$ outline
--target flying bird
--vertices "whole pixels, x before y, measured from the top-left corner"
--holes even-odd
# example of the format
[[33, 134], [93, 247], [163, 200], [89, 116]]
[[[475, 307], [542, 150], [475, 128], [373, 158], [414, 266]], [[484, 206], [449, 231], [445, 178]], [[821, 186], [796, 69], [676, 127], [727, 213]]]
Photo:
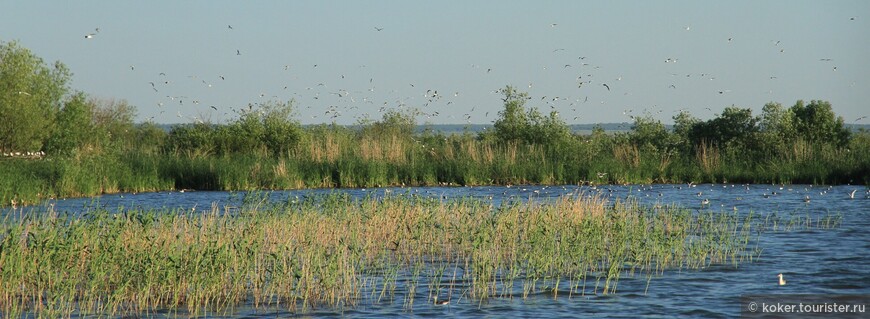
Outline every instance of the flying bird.
[[100, 28], [95, 28], [95, 29], [94, 33], [90, 33], [85, 36], [86, 39], [90, 39], [94, 38], [95, 35], [100, 32]]
[[606, 88], [607, 88], [608, 91], [610, 91], [610, 87], [605, 83], [602, 85]]
[[374, 27], [376, 31], [381, 31], [385, 28]]
[[237, 49], [237, 55], [241, 55], [240, 50]]

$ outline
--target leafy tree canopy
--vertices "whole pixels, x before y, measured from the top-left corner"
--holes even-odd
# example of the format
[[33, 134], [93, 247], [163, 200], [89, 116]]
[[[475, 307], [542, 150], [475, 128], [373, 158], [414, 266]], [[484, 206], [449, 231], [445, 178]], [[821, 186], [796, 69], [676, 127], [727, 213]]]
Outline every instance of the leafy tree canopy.
[[57, 62], [50, 66], [46, 65], [43, 60], [14, 41], [12, 42], [0, 42], [0, 150], [9, 151], [35, 151], [41, 149], [45, 140], [49, 137], [56, 116], [63, 104], [62, 100], [67, 93], [71, 74], [64, 64]]

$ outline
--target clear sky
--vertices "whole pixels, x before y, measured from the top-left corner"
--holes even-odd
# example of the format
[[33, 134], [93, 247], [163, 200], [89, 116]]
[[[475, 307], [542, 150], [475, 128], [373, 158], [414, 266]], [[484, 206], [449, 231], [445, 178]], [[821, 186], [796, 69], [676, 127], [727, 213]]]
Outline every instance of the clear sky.
[[197, 119], [220, 123], [236, 117], [234, 110], [269, 100], [295, 100], [300, 122], [352, 124], [361, 118], [380, 119], [383, 109], [418, 108], [420, 124], [492, 123], [503, 106], [497, 90], [509, 84], [531, 94], [530, 104], [546, 112], [554, 109], [569, 123], [631, 122], [629, 115], [649, 114], [669, 124], [678, 110], [685, 109], [700, 119], [710, 119], [727, 106], [749, 107], [758, 115], [766, 102], [775, 101], [790, 107], [796, 100], [828, 100], [847, 123], [869, 124], [870, 103], [870, 1], [61, 1], [5, 1], [0, 4], [0, 41], [17, 40], [47, 62], [62, 61], [74, 72], [71, 88], [103, 99], [125, 99], [138, 109], [137, 121], [168, 123], [190, 122]]

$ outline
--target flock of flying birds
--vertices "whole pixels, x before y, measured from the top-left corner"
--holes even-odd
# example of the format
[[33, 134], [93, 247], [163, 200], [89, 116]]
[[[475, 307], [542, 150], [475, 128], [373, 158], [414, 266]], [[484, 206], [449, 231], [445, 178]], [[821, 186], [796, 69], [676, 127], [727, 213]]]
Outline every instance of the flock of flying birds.
[[[361, 88], [343, 88], [340, 82], [313, 82], [303, 87], [286, 85], [268, 94], [265, 89], [252, 98], [261, 102], [272, 101], [286, 101], [288, 96], [295, 100], [297, 108], [305, 111], [311, 122], [333, 122], [349, 114], [357, 122], [381, 118], [377, 114], [391, 110], [414, 109], [418, 118], [427, 121], [436, 118], [442, 121], [472, 123], [472, 118], [479, 119], [479, 114], [475, 113], [476, 106], [469, 105], [461, 100], [461, 92], [453, 90], [449, 92], [435, 88], [419, 88], [412, 82], [405, 89], [395, 88], [387, 92], [387, 97], [376, 100], [373, 93], [381, 90], [376, 86], [380, 83], [373, 77], [368, 77], [366, 86]], [[195, 83], [206, 89], [225, 87], [228, 77], [222, 74], [176, 76], [167, 71], [159, 71], [147, 83], [147, 88], [153, 91], [159, 113], [174, 112], [178, 118], [199, 122], [210, 122], [212, 116], [218, 115], [225, 119], [235, 114], [252, 111], [251, 104], [243, 106], [228, 106], [202, 102], [207, 96], [179, 93], [174, 84], [182, 82], [186, 88]], [[609, 94], [632, 94], [618, 89], [623, 77], [619, 76], [604, 80], [595, 72], [601, 68], [593, 63], [593, 59], [583, 56], [577, 56], [573, 63], [565, 63], [556, 68], [576, 75], [576, 93], [569, 96], [542, 96], [533, 98], [536, 102], [544, 104], [544, 111], [553, 111], [569, 121], [577, 122], [582, 116], [582, 106], [590, 102], [590, 90], [601, 90], [593, 96], [605, 96]], [[716, 76], [709, 73], [690, 73], [684, 74], [670, 73], [672, 78], [715, 80]], [[494, 72], [493, 68], [472, 64], [468, 67], [484, 76]], [[286, 72], [305, 67], [316, 69], [319, 65], [299, 66], [286, 64], [275, 67]], [[633, 120], [641, 112], [627, 107], [621, 114]], [[101, 29], [97, 28], [92, 32], [83, 37], [90, 41], [98, 38]], [[771, 40], [771, 46], [780, 53], [785, 53], [778, 40]], [[680, 59], [666, 56], [661, 62], [667, 64], [677, 64]], [[643, 110], [643, 114], [662, 113], [661, 109], [649, 108]], [[679, 83], [675, 79], [666, 85], [666, 89], [677, 89]], [[731, 93], [730, 89], [721, 88], [714, 93], [721, 95]], [[553, 54], [564, 55], [565, 48], [552, 49]], [[819, 58], [818, 62], [834, 64], [832, 58]], [[494, 119], [494, 115], [484, 111], [483, 117], [489, 120]], [[244, 54], [243, 49], [235, 49], [233, 53], [236, 57]], [[231, 25], [227, 25], [225, 32], [239, 32]], [[373, 32], [384, 32], [386, 28], [375, 26]], [[346, 74], [337, 75], [335, 81], [345, 80]], [[129, 65], [130, 72], [137, 72], [135, 65]], [[869, 117], [863, 116], [853, 120], [856, 123]], [[494, 89], [491, 94], [502, 94], [501, 89]], [[734, 37], [727, 37], [726, 44], [734, 41]], [[596, 104], [605, 104], [607, 100], [601, 99]], [[837, 71], [837, 66], [831, 65], [831, 71]], [[556, 28], [559, 24], [551, 23], [550, 28]], [[208, 105], [207, 109], [196, 106]], [[322, 108], [316, 112], [311, 108]], [[773, 81], [777, 76], [769, 76]], [[534, 87], [530, 81], [528, 88]], [[199, 115], [191, 115], [192, 110]], [[153, 121], [156, 115], [147, 120]], [[414, 91], [410, 95], [407, 90]], [[567, 117], [560, 113], [568, 113]], [[687, 26], [686, 31], [692, 30]]]

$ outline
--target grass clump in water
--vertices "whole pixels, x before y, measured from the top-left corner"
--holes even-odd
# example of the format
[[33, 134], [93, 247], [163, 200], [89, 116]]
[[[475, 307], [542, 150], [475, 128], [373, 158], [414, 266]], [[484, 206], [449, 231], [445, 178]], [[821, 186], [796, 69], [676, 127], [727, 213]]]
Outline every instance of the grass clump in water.
[[552, 201], [509, 202], [496, 207], [492, 201], [471, 199], [443, 201], [409, 193], [359, 199], [338, 195], [296, 199], [276, 204], [263, 195], [250, 197], [240, 209], [214, 206], [207, 212], [172, 210], [144, 211], [130, 210], [117, 213], [94, 209], [83, 216], [23, 213], [6, 218], [0, 226], [0, 311], [10, 317], [32, 314], [38, 317], [137, 314], [167, 311], [197, 316], [215, 312], [228, 313], [238, 306], [279, 307], [299, 311], [322, 306], [340, 308], [391, 302], [401, 296], [406, 306], [413, 306], [416, 289], [426, 289], [435, 296], [443, 291], [480, 302], [493, 297], [516, 297], [543, 292], [558, 294], [607, 294], [616, 292], [621, 275], [653, 275], [668, 269], [697, 269], [713, 264], [738, 263], [753, 253], [746, 249], [753, 226], [751, 217], [714, 213], [697, 213], [677, 207], [644, 207], [632, 201], [609, 202], [602, 197], [577, 194]]

